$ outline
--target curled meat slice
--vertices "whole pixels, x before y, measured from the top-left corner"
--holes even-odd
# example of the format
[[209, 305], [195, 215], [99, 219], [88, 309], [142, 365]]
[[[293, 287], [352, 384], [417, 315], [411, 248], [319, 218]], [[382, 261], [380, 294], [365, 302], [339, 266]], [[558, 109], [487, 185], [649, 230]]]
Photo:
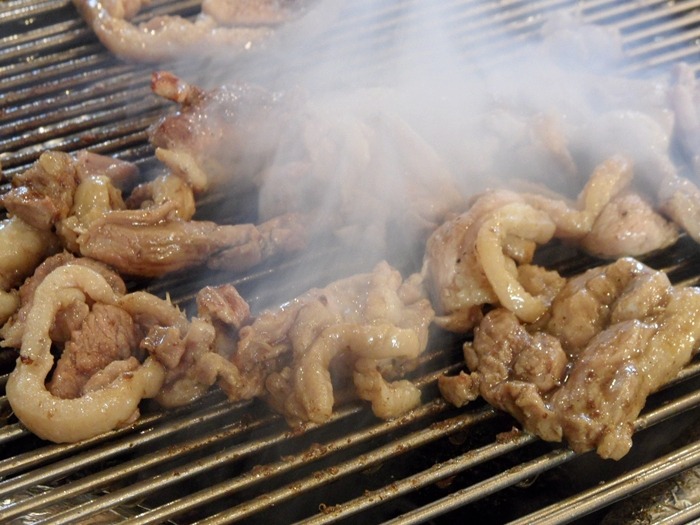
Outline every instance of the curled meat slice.
[[555, 226], [546, 213], [539, 211], [525, 203], [518, 194], [504, 191], [486, 193], [476, 201], [468, 211], [440, 226], [428, 239], [422, 274], [429, 286], [439, 315], [435, 323], [451, 331], [464, 332], [473, 327], [481, 318], [482, 305], [502, 302], [520, 313], [525, 318], [533, 322], [547, 308], [540, 298], [533, 297], [518, 280], [516, 263], [525, 264], [531, 262], [535, 246], [549, 241], [554, 233]]
[[700, 242], [700, 188], [690, 180], [679, 176], [667, 178], [660, 183], [659, 192], [659, 197], [661, 209], [677, 224], [681, 226], [696, 242]]
[[444, 380], [447, 393], [459, 401], [467, 401], [476, 389], [489, 403], [514, 415], [528, 431], [550, 441], [566, 441], [573, 450], [580, 452], [595, 449], [602, 458], [620, 459], [630, 450], [634, 422], [650, 394], [672, 379], [700, 348], [700, 291], [695, 288], [677, 288], [672, 286], [664, 273], [655, 271], [632, 259], [626, 258], [604, 267], [593, 269], [569, 281], [553, 301], [548, 323], [539, 326], [524, 324], [512, 313], [500, 307], [489, 312], [475, 330], [474, 343], [465, 345], [465, 358], [471, 372], [467, 378]]
[[[121, 295], [125, 293], [126, 286], [121, 278], [104, 264], [87, 258], [78, 258], [67, 252], [60, 252], [44, 260], [18, 290], [20, 305], [17, 311], [0, 330], [1, 341], [0, 346], [5, 347], [19, 348], [26, 328], [28, 315], [33, 306], [35, 292], [37, 288], [52, 271], [61, 266], [72, 265], [85, 266], [98, 273], [105, 279], [116, 293]], [[63, 343], [69, 340], [73, 331], [78, 329], [88, 310], [87, 304], [79, 302], [62, 309], [58, 312], [50, 333], [52, 340]]]
[[178, 16], [157, 16], [137, 25], [129, 20], [143, 8], [144, 0], [73, 0], [76, 6], [102, 43], [116, 55], [125, 59], [140, 61], [156, 61], [204, 53], [214, 53], [217, 49], [227, 54], [242, 53], [260, 45], [273, 34], [274, 27], [294, 16], [296, 6], [294, 2], [280, 2], [272, 0], [205, 0], [202, 4], [202, 12], [194, 21]]
[[335, 401], [334, 392], [343, 381], [353, 381], [356, 395], [371, 402], [373, 410], [380, 417], [394, 417], [417, 405], [420, 400], [420, 391], [406, 380], [392, 381], [426, 348], [429, 326], [434, 314], [429, 302], [422, 291], [416, 278], [403, 281], [399, 272], [382, 262], [370, 274], [361, 274], [337, 281], [322, 289], [314, 289], [284, 305], [277, 311], [269, 310], [262, 313], [248, 326], [243, 327], [240, 332], [241, 339], [232, 358], [245, 382], [238, 391], [229, 391], [229, 395], [239, 399], [261, 394], [292, 423], [308, 421], [322, 422], [330, 418]]
[[165, 376], [163, 367], [156, 360], [149, 358], [134, 370], [120, 374], [103, 388], [92, 390], [77, 398], [63, 399], [50, 393], [44, 383], [55, 361], [50, 352], [51, 340], [49, 333], [59, 310], [77, 302], [94, 301], [108, 305], [118, 305], [119, 297], [100, 274], [87, 268], [71, 265], [58, 268], [50, 273], [36, 289], [33, 306], [29, 312], [17, 366], [8, 379], [6, 391], [12, 409], [25, 426], [40, 437], [57, 442], [69, 442], [81, 440], [115, 428], [132, 420], [142, 398], [155, 396], [162, 384]]
[[171, 220], [137, 224], [129, 218], [116, 214], [108, 214], [92, 222], [87, 230], [77, 239], [81, 254], [105, 262], [125, 274], [145, 276], [158, 276], [206, 263], [210, 268], [240, 271], [247, 269], [274, 255], [298, 251], [306, 245], [306, 235], [305, 224], [298, 215], [280, 217], [259, 225], [249, 224], [221, 225], [207, 221], [195, 221]]
[[520, 284], [513, 259], [508, 257], [504, 248], [509, 238], [514, 237], [540, 244], [548, 242], [553, 236], [555, 227], [547, 215], [525, 204], [513, 203], [498, 209], [485, 220], [478, 231], [475, 248], [484, 272], [500, 303], [526, 322], [533, 322], [543, 315], [547, 306], [541, 298], [534, 297]]
[[196, 192], [228, 186], [239, 192], [257, 188], [259, 215], [264, 221], [288, 213], [302, 213], [314, 219], [310, 223], [314, 232], [333, 233], [344, 239], [360, 240], [367, 246], [371, 240], [381, 249], [387, 242], [387, 229], [396, 223], [406, 238], [422, 240], [451, 212], [463, 209], [464, 201], [453, 173], [424, 136], [411, 126], [398, 105], [395, 94], [387, 90], [369, 89], [350, 92], [332, 92], [312, 100], [295, 91], [275, 93], [247, 84], [224, 85], [208, 92], [165, 72], [158, 72], [151, 79], [154, 91], [180, 104], [180, 108], [155, 124], [151, 130], [151, 141], [156, 147], [156, 156], [174, 172], [193, 185]]

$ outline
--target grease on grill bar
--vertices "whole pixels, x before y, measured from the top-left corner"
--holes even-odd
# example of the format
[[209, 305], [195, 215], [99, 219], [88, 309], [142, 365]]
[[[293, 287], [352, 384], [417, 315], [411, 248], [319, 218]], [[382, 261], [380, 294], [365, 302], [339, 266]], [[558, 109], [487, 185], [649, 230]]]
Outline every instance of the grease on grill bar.
[[[699, 443], [683, 439], [700, 416], [700, 363], [695, 360], [667, 388], [652, 396], [636, 424], [635, 446], [620, 463], [604, 462], [592, 454], [578, 455], [560, 446], [545, 443], [513, 430], [513, 420], [480, 402], [463, 412], [450, 407], [437, 394], [436, 377], [462, 369], [460, 341], [446, 336], [432, 342], [416, 380], [423, 390], [424, 404], [409, 415], [392, 421], [376, 421], [361, 405], [345, 404], [326, 424], [292, 432], [283, 420], [256, 402], [231, 405], [215, 392], [192, 406], [165, 413], [148, 406], [135, 426], [75, 444], [53, 445], [39, 441], [12, 420], [6, 398], [0, 398], [0, 415], [6, 424], [0, 428], [0, 521], [20, 523], [204, 523], [345, 522], [440, 523], [468, 517], [483, 523], [552, 523], [634, 519], [623, 507], [639, 490], [652, 490], [657, 483], [693, 475], [700, 463]], [[148, 89], [149, 68], [117, 62], [92, 36], [67, 0], [6, 0], [0, 20], [0, 158], [6, 178], [24, 169], [46, 148], [73, 150], [86, 147], [148, 165], [153, 157], [144, 132], [165, 107]], [[479, 47], [497, 49], [504, 54], [513, 53], [541, 26], [545, 14], [578, 4], [586, 20], [620, 28], [631, 72], [651, 72], [682, 60], [688, 62], [697, 76], [700, 69], [700, 1], [657, 1], [621, 2], [612, 0], [454, 1], [423, 4], [418, 13], [451, 13], [450, 36], [466, 54]], [[381, 67], [381, 55], [392, 55], [392, 30], [408, 12], [403, 1], [384, 4], [381, 18], [362, 19], [367, 2], [355, 2], [337, 28], [317, 34], [353, 57], [356, 45], [381, 50], [371, 66], [353, 59], [347, 68]], [[295, 295], [314, 283], [287, 283], [284, 276], [306, 263], [303, 256], [280, 265], [258, 269], [233, 283], [254, 302], [264, 306]], [[683, 238], [675, 247], [644, 260], [652, 267], [667, 270], [673, 282], [698, 285], [700, 256], [695, 244]], [[596, 261], [574, 257], [555, 246], [540, 255], [563, 274], [579, 273]], [[156, 293], [168, 292], [185, 304], [201, 283], [164, 278], [149, 286]], [[153, 2], [145, 15], [163, 13], [194, 14], [198, 2]], [[700, 516], [700, 503], [688, 500], [686, 509], [670, 509], [662, 518], [674, 524]], [[312, 62], [324, 58], [322, 48], [299, 60]], [[2, 361], [3, 374], [11, 368], [13, 357]], [[355, 270], [345, 266], [335, 270], [347, 274]], [[290, 70], [303, 64], [285, 64]]]

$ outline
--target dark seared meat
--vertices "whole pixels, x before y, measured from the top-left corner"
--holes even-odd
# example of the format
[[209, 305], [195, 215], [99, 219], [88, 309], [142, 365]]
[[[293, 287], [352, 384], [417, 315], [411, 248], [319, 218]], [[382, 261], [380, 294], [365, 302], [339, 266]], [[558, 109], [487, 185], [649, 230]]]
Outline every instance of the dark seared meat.
[[547, 440], [556, 441], [564, 440], [577, 452], [595, 449], [601, 457], [619, 459], [631, 448], [632, 424], [644, 405], [648, 396], [673, 378], [692, 357], [700, 345], [700, 291], [694, 288], [674, 288], [663, 273], [654, 271], [627, 257], [607, 266], [591, 270], [569, 281], [552, 303], [549, 320], [542, 326], [522, 324], [515, 315], [501, 307], [488, 313], [476, 329], [473, 345], [465, 345], [466, 362], [472, 372], [468, 381], [464, 378], [444, 381], [443, 389], [457, 400], [466, 400], [477, 390], [491, 404], [514, 415], [527, 430]]
[[152, 88], [156, 94], [177, 102], [180, 106], [177, 111], [161, 118], [150, 130], [150, 139], [156, 150], [156, 156], [175, 173], [181, 175], [198, 191], [225, 187], [232, 191], [243, 192], [256, 187], [261, 172], [272, 159], [287, 125], [293, 129], [297, 126], [291, 121], [290, 106], [285, 95], [272, 93], [251, 84], [230, 84], [208, 91], [187, 83], [167, 72], [155, 72], [152, 78]]

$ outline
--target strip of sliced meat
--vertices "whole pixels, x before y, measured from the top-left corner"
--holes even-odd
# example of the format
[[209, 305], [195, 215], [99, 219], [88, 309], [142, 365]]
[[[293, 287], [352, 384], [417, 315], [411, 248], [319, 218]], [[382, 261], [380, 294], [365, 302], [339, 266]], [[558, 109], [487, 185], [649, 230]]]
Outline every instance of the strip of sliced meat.
[[525, 325], [511, 312], [503, 308], [494, 309], [486, 315], [476, 329], [473, 344], [465, 343], [465, 359], [472, 372], [468, 376], [440, 381], [446, 397], [462, 403], [467, 402], [478, 392], [491, 404], [510, 413], [520, 421], [526, 430], [550, 441], [566, 441], [573, 450], [580, 452], [595, 449], [602, 458], [620, 459], [630, 450], [634, 421], [645, 404], [647, 397], [673, 378], [700, 348], [700, 290], [693, 287], [673, 287], [665, 274], [654, 270], [631, 258], [623, 258], [609, 265], [589, 270], [580, 276], [570, 279], [552, 303], [549, 320], [541, 325]]
[[146, 2], [142, 0], [74, 0], [75, 5], [100, 40], [112, 53], [126, 60], [151, 62], [219, 52], [228, 56], [247, 52], [262, 45], [274, 32], [275, 27], [295, 17], [304, 4], [300, 2], [268, 0], [205, 0], [202, 4], [202, 12], [193, 20], [178, 16], [157, 16], [137, 25], [129, 20], [138, 13]]
[[278, 254], [291, 253], [301, 250], [307, 244], [306, 227], [300, 215], [280, 217], [259, 225], [249, 224], [221, 225], [208, 221], [187, 221], [176, 219], [151, 223], [136, 223], [128, 217], [124, 218], [117, 214], [109, 214], [93, 221], [77, 240], [81, 254], [105, 262], [125, 274], [153, 277], [205, 264], [210, 268], [242, 271]]

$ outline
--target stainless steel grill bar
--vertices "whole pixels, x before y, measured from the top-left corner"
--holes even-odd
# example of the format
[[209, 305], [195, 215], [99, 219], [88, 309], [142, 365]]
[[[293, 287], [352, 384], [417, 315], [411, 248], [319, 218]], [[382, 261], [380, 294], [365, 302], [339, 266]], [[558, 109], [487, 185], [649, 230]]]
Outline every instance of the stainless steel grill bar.
[[[401, 497], [417, 489], [443, 480], [482, 463], [537, 441], [534, 436], [523, 433], [516, 437], [512, 437], [503, 442], [496, 441], [479, 449], [472, 450], [462, 455], [436, 465], [427, 470], [413, 476], [402, 479], [392, 484], [390, 495], [385, 489], [368, 492], [361, 497], [332, 506], [327, 511], [297, 523], [305, 525], [331, 523], [340, 518], [346, 518], [383, 502], [390, 498]], [[472, 497], [476, 499], [492, 493], [494, 486], [490, 486], [489, 491], [479, 491], [476, 486], [472, 486]]]
[[[20, 516], [33, 509], [39, 508], [106, 486], [120, 479], [128, 477], [161, 464], [215, 445], [219, 442], [266, 425], [279, 418], [271, 415], [256, 420], [246, 425], [236, 423], [177, 445], [171, 445], [132, 460], [121, 462], [117, 467], [104, 469], [95, 474], [84, 477], [79, 481], [60, 486], [26, 504], [21, 503], [5, 509], [7, 517]], [[170, 484], [181, 482], [188, 477], [237, 460], [246, 455], [250, 455], [279, 443], [287, 437], [289, 431], [285, 431], [238, 446], [228, 447], [204, 460], [199, 460], [155, 476], [145, 481], [132, 483], [126, 491], [115, 491], [110, 495], [97, 499], [92, 502], [74, 507], [65, 512], [56, 514], [43, 522], [49, 524], [70, 523], [125, 501], [122, 492], [130, 492], [145, 495], [155, 490], [167, 489]]]
[[[523, 446], [534, 441], [533, 437], [527, 434], [523, 434], [511, 438], [504, 444], [496, 442], [481, 449], [471, 451], [463, 456], [455, 458], [443, 464], [437, 464], [430, 469], [394, 483], [390, 494], [382, 493], [380, 498], [378, 491], [369, 492], [361, 497], [335, 505], [328, 511], [302, 521], [303, 525], [330, 523], [341, 518], [346, 518], [370, 507], [381, 503], [390, 498], [398, 497], [473, 467], [483, 459], [481, 455], [489, 456], [493, 450], [497, 456], [505, 453], [506, 448], [496, 453], [497, 447], [506, 447], [512, 444]], [[506, 473], [496, 479], [488, 480], [465, 489], [460, 493], [451, 494], [443, 503], [436, 502], [435, 509], [422, 508], [404, 522], [405, 515], [395, 523], [420, 523], [429, 518], [434, 518], [443, 513], [489, 495], [507, 486], [511, 486], [572, 459], [576, 455], [565, 449], [540, 458], [521, 471], [519, 467], [515, 467], [512, 472]], [[646, 427], [678, 413], [693, 407], [699, 399], [694, 395], [673, 408], [666, 407], [647, 416], [640, 417], [635, 424], [639, 428]], [[692, 365], [685, 370], [676, 380], [683, 380], [700, 373], [700, 365]], [[671, 473], [678, 473], [680, 466]]]
[[70, 0], [51, 0], [34, 2], [30, 0], [21, 0], [17, 1], [6, 1], [3, 6], [4, 8], [2, 13], [0, 13], [0, 22], [4, 23], [9, 21], [26, 19], [25, 18], [53, 12], [65, 6], [70, 4]]
[[[181, 432], [191, 426], [194, 417], [198, 423], [203, 424], [230, 414], [241, 407], [224, 401], [197, 412], [195, 416], [188, 412], [173, 421], [168, 421], [164, 413], [143, 416], [134, 426], [73, 444], [49, 445], [37, 451], [16, 456], [0, 462], [0, 477], [10, 476], [18, 472], [26, 472], [0, 482], [0, 497], [9, 495], [14, 491], [48, 482], [52, 480], [64, 477], [78, 470], [132, 450], [136, 445], [141, 446], [163, 439]], [[45, 467], [40, 470], [32, 471], [27, 469], [52, 461], [51, 467]], [[115, 437], [123, 437], [118, 442], [110, 441]], [[89, 449], [86, 453], [77, 454], [82, 449]], [[109, 442], [99, 448], [92, 448], [108, 441]]]

